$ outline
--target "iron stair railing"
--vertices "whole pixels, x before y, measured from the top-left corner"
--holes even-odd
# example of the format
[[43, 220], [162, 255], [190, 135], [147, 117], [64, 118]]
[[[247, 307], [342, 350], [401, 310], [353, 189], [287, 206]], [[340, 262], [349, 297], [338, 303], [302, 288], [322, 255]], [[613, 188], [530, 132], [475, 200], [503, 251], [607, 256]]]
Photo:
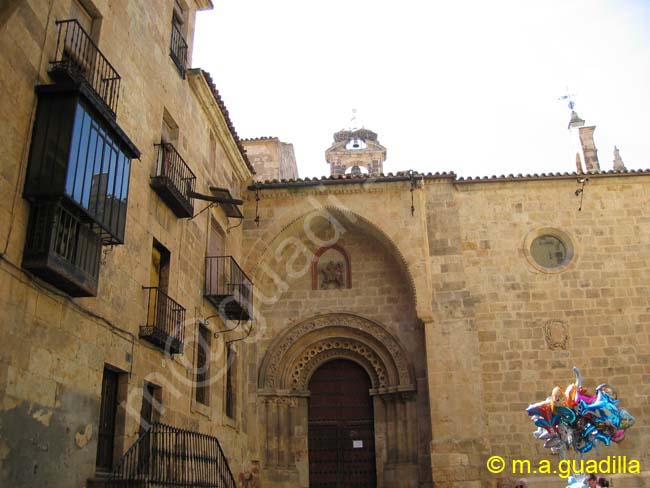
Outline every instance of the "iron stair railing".
[[186, 488], [236, 488], [236, 483], [220, 444], [216, 437], [160, 423], [153, 423], [127, 451], [105, 482], [106, 488], [161, 488], [165, 487]]

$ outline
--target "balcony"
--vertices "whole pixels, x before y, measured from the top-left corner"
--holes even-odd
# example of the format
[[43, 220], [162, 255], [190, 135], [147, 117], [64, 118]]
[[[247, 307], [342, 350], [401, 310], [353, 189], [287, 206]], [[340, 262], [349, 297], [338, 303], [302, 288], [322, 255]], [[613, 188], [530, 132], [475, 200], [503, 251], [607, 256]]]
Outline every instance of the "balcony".
[[76, 93], [62, 93], [39, 90], [39, 98], [32, 136], [31, 146], [23, 196], [31, 201], [62, 199], [66, 201], [66, 208], [74, 206], [99, 226], [104, 244], [120, 244], [124, 242], [131, 162], [131, 158], [140, 156], [137, 149], [117, 131], [113, 130], [84, 97]]
[[180, 354], [183, 350], [185, 315], [185, 309], [165, 293], [158, 287], [142, 287], [148, 292], [148, 308], [147, 321], [145, 326], [140, 327], [140, 337], [161, 348], [170, 354]]
[[78, 213], [65, 208], [60, 201], [40, 201], [32, 203], [22, 265], [26, 269], [62, 290], [73, 296], [80, 297], [97, 296], [101, 251], [101, 238], [89, 223], [80, 217]]
[[55, 80], [61, 82], [70, 81], [76, 84], [87, 84], [97, 99], [111, 115], [115, 119], [119, 95], [121, 77], [98, 48], [76, 19], [70, 19], [56, 22], [58, 29], [57, 44], [54, 60], [50, 62], [49, 74]]
[[253, 286], [250, 280], [231, 256], [208, 256], [206, 262], [205, 296], [219, 311], [220, 316], [225, 320], [241, 320], [246, 321], [251, 319], [253, 315]]
[[158, 153], [155, 176], [151, 178], [151, 186], [171, 209], [178, 218], [191, 218], [193, 215], [193, 199], [189, 196], [194, 190], [196, 178], [188, 166], [176, 150], [172, 144], [166, 143], [155, 145], [158, 149]]
[[170, 56], [174, 62], [182, 78], [185, 78], [185, 75], [187, 63], [187, 54], [188, 46], [176, 22], [172, 22], [172, 28], [170, 50]]

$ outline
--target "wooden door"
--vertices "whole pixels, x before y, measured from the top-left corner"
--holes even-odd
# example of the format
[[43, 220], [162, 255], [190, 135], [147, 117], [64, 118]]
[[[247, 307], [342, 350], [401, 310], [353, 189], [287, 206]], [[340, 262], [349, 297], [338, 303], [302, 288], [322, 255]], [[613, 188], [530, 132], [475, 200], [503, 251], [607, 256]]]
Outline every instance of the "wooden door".
[[371, 387], [370, 379], [364, 369], [352, 361], [344, 360], [336, 360], [324, 364], [315, 372], [310, 381], [309, 418], [308, 422], [309, 450], [310, 488], [370, 488], [376, 486], [376, 476], [373, 409], [369, 391]]
[[98, 440], [96, 464], [97, 471], [101, 473], [107, 473], [111, 471], [113, 467], [113, 459], [117, 405], [118, 381], [118, 373], [105, 368], [103, 374], [98, 433]]

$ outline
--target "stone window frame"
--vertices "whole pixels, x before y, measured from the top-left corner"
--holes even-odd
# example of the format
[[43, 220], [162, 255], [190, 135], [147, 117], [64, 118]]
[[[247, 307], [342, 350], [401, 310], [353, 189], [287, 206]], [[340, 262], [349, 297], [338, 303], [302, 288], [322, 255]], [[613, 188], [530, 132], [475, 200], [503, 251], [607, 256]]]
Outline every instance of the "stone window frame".
[[[532, 230], [526, 235], [523, 246], [523, 252], [529, 264], [537, 271], [548, 274], [555, 274], [563, 272], [575, 266], [577, 253], [576, 251], [577, 247], [574, 238], [567, 232], [555, 227], [541, 227]], [[555, 267], [547, 267], [540, 264], [535, 260], [531, 253], [531, 248], [532, 244], [535, 239], [544, 235], [548, 235], [554, 237], [562, 242], [565, 247], [567, 257], [562, 265]]]
[[[195, 379], [193, 376], [190, 408], [191, 413], [197, 414], [210, 420], [211, 421], [215, 419], [214, 404], [214, 388], [212, 388], [212, 378], [209, 379], [208, 398], [208, 404], [202, 404], [196, 400], [195, 391]], [[195, 336], [196, 346], [193, 350], [194, 356], [192, 359], [191, 374], [194, 375], [195, 373], [196, 358], [199, 339], [200, 327], [204, 327], [210, 335], [211, 342], [210, 347], [211, 355], [216, 341], [217, 333], [215, 328], [211, 322], [207, 321], [198, 321], [195, 330]], [[213, 368], [210, 367], [211, 372], [208, 374], [215, 374]], [[208, 360], [211, 367], [211, 356]]]
[[318, 266], [320, 258], [324, 253], [330, 250], [334, 250], [339, 252], [345, 260], [346, 264], [346, 285], [345, 289], [349, 289], [352, 288], [351, 272], [351, 261], [348, 253], [343, 247], [337, 244], [333, 244], [333, 245], [321, 247], [314, 253], [314, 257], [312, 259], [312, 290], [319, 290], [318, 270]]
[[[103, 17], [100, 11], [92, 0], [72, 0], [70, 3], [70, 18], [75, 18], [87, 33], [95, 44], [99, 45], [100, 36]], [[85, 23], [83, 19], [78, 18], [77, 13], [84, 15], [90, 22], [90, 26], [85, 25]]]
[[[239, 370], [238, 366], [239, 352], [230, 342], [224, 342], [225, 368], [225, 372], [223, 380], [223, 424], [239, 432], [239, 416], [240, 412], [239, 385]], [[228, 405], [228, 385], [229, 381], [231, 387], [230, 394], [232, 411], [230, 412], [233, 416], [227, 415]]]

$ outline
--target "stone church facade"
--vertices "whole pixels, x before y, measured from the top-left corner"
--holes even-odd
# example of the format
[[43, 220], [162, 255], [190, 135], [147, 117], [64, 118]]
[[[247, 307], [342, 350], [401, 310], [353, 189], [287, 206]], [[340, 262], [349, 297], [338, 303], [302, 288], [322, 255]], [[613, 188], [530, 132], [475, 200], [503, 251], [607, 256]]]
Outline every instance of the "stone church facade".
[[[525, 406], [548, 396], [552, 387], [573, 382], [572, 366], [581, 367], [587, 388], [610, 382], [637, 422], [623, 442], [600, 452], [640, 460], [642, 474], [614, 476], [616, 487], [650, 487], [650, 222], [647, 211], [650, 171], [626, 171], [617, 155], [617, 171], [600, 170], [591, 127], [577, 124], [588, 170], [562, 174], [461, 178], [452, 173], [382, 173], [387, 150], [367, 128], [338, 131], [325, 155], [331, 177], [299, 179], [292, 146], [272, 137], [240, 141], [210, 74], [190, 67], [196, 11], [212, 7], [207, 1], [123, 2], [120, 8], [105, 0], [11, 0], [0, 5], [0, 87], [12, 96], [1, 99], [0, 225], [0, 486], [133, 486], [154, 475], [178, 486], [296, 487], [321, 486], [436, 487], [510, 486], [516, 474], [489, 475], [485, 461], [492, 455], [536, 461], [550, 456], [533, 437]], [[530, 473], [531, 486], [559, 486], [564, 480]], [[175, 439], [160, 448], [157, 438]]]

